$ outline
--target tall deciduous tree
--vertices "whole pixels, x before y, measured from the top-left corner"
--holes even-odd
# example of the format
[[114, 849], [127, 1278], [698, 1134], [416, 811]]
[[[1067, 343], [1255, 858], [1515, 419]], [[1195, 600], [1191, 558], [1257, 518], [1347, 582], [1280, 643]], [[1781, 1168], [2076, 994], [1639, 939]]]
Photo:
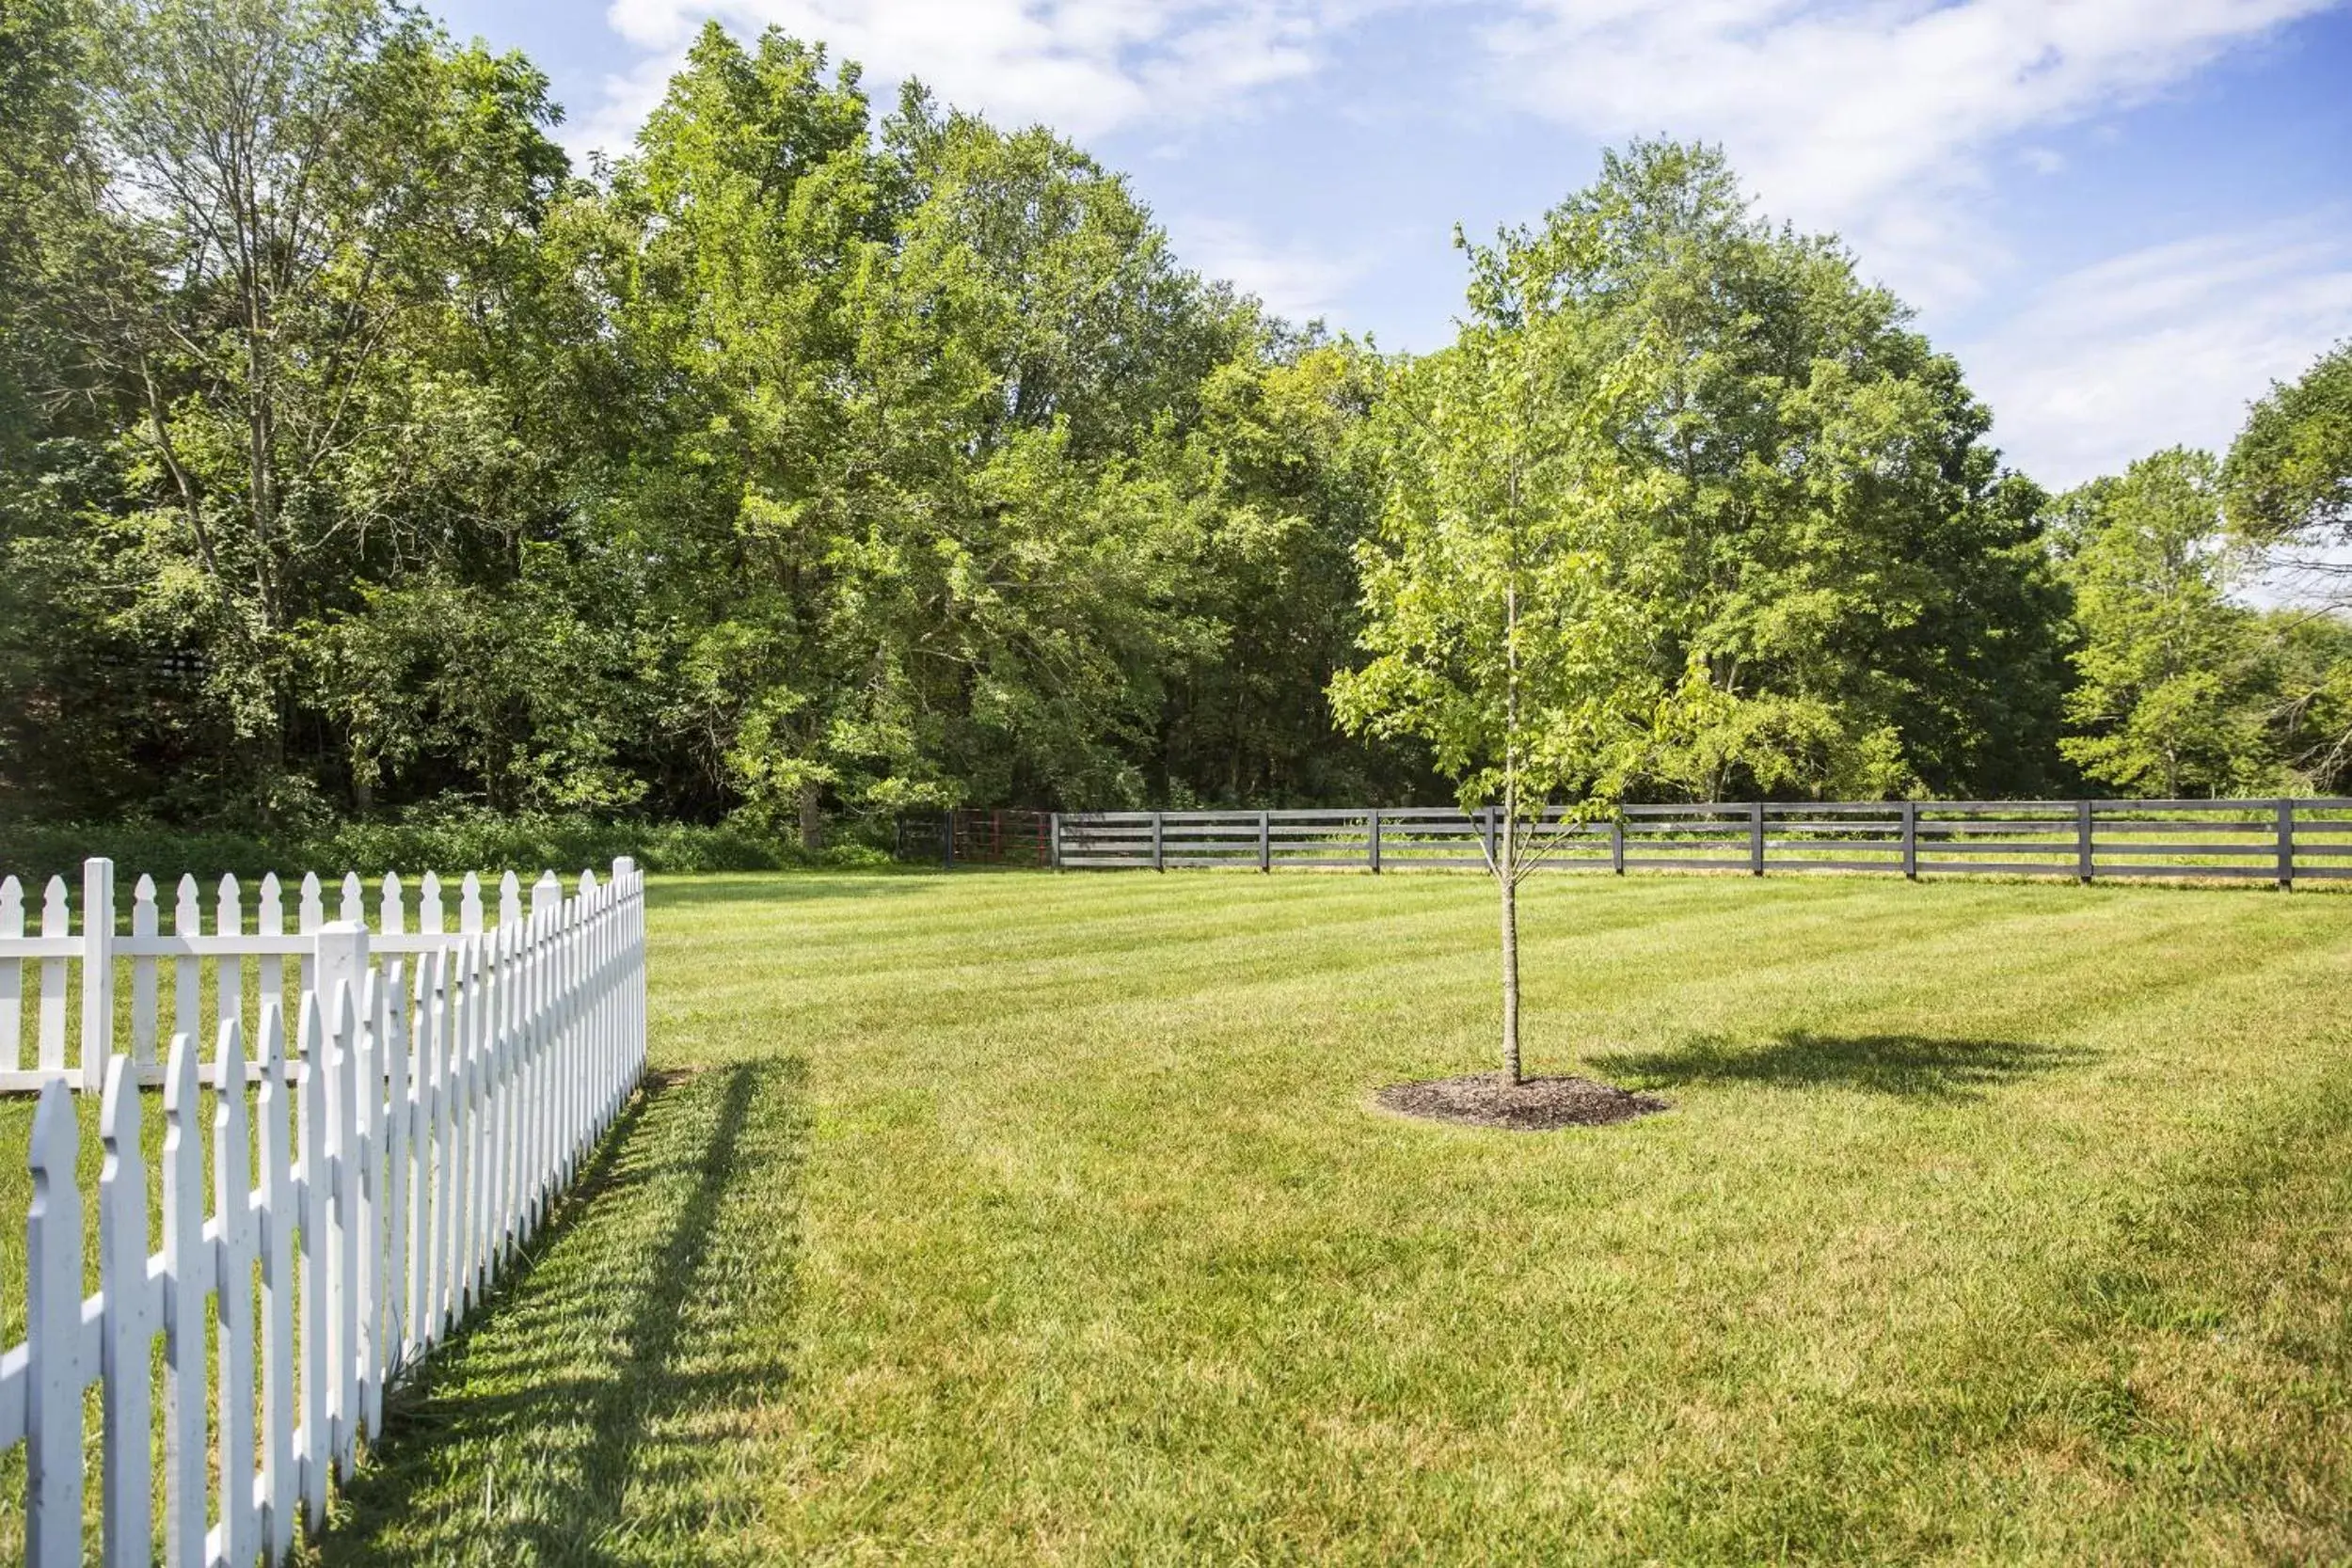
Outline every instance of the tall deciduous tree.
[[2122, 478], [2098, 480], [2065, 498], [2064, 536], [2084, 643], [2075, 657], [2081, 681], [2068, 699], [2068, 716], [2075, 731], [2060, 748], [2089, 777], [2124, 790], [2172, 798], [2257, 786], [2272, 781], [2263, 712], [2266, 677], [2254, 615], [2229, 597], [2244, 561], [2223, 536], [2218, 466], [2204, 452], [2176, 448], [2134, 463]]
[[1335, 679], [1331, 696], [1343, 721], [1357, 729], [1423, 739], [1468, 811], [1494, 810], [1495, 833], [1487, 862], [1500, 894], [1502, 1075], [1513, 1084], [1522, 1077], [1517, 890], [1543, 856], [1547, 807], [1565, 803], [1578, 817], [1612, 805], [1663, 694], [1646, 657], [1657, 637], [1658, 518], [1672, 496], [1664, 475], [1628, 451], [1630, 427], [1652, 399], [1664, 364], [1654, 342], [1622, 340], [1565, 283], [1590, 267], [1589, 236], [1558, 230], [1470, 248], [1470, 315], [1455, 344], [1400, 373], [1376, 425], [1390, 448], [1390, 487], [1375, 532], [1362, 549], [1365, 665]]
[[2244, 537], [2264, 547], [2309, 550], [2352, 542], [2352, 341], [2324, 355], [2294, 384], [2278, 384], [2254, 405], [2229, 455], [2223, 477], [2232, 520]]

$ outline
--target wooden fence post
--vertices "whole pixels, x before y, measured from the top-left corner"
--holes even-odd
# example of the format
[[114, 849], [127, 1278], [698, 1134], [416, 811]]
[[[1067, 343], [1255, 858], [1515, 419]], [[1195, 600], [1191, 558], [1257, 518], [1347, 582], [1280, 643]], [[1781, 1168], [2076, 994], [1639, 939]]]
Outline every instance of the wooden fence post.
[[1907, 879], [1915, 880], [1918, 875], [1917, 859], [1918, 805], [1916, 801], [1907, 800], [1901, 803], [1901, 858], [1903, 874]]
[[111, 1052], [114, 1013], [114, 863], [107, 858], [94, 858], [84, 861], [83, 892], [84, 949], [81, 980], [81, 1080], [85, 1091], [100, 1091]]
[[1258, 832], [1259, 844], [1259, 869], [1263, 873], [1271, 873], [1271, 836], [1270, 832], [1271, 817], [1270, 811], [1263, 810], [1259, 814]]
[[1499, 847], [1498, 833], [1497, 808], [1491, 804], [1482, 809], [1486, 857], [1490, 868], [1495, 865]]
[[1750, 839], [1750, 867], [1752, 876], [1761, 878], [1765, 872], [1765, 847], [1764, 804], [1759, 800], [1750, 803], [1749, 835]]
[[1061, 869], [1061, 820], [1059, 812], [1049, 814], [1049, 865], [1056, 870]]
[[1368, 862], [1370, 870], [1376, 875], [1381, 871], [1382, 820], [1379, 808], [1375, 807], [1368, 810]]
[[2077, 875], [2080, 881], [2088, 885], [2094, 878], [2093, 805], [2090, 800], [2076, 801], [2077, 815]]
[[1164, 812], [1153, 811], [1152, 824], [1152, 868], [1155, 872], [1164, 871]]
[[2276, 802], [2276, 881], [2280, 891], [2290, 891], [2293, 883], [2295, 849], [2294, 828], [2294, 801], [2289, 799], [2281, 799]]
[[1622, 877], [1626, 869], [1626, 835], [1624, 820], [1621, 816], [1613, 818], [1610, 825], [1611, 838], [1612, 870], [1613, 874]]

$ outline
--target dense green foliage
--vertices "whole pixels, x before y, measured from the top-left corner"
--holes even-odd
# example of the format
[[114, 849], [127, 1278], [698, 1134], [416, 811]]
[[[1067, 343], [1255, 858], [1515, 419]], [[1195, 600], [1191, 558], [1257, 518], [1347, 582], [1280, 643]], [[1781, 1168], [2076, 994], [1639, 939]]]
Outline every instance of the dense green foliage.
[[[0, 808], [24, 820], [140, 819], [294, 837], [440, 801], [512, 813], [736, 824], [766, 841], [943, 803], [1287, 802], [1435, 797], [1443, 738], [1416, 724], [1338, 726], [1332, 682], [1383, 657], [1382, 520], [1413, 504], [1418, 426], [1444, 386], [1530, 313], [1571, 322], [1584, 361], [1644, 367], [1581, 442], [1629, 489], [1611, 550], [1632, 626], [1613, 702], [1641, 707], [1611, 787], [1654, 796], [2028, 793], [2123, 777], [2142, 687], [2110, 678], [2102, 610], [2075, 610], [2076, 578], [2117, 551], [2065, 553], [2106, 502], [2052, 502], [1986, 444], [1986, 409], [1837, 243], [1766, 225], [1710, 150], [1641, 143], [1502, 251], [1526, 260], [1534, 293], [1472, 306], [1462, 342], [1417, 360], [1291, 323], [1183, 266], [1123, 180], [1043, 127], [1006, 131], [908, 90], [884, 113], [816, 43], [704, 31], [626, 156], [580, 172], [549, 136], [560, 112], [528, 60], [455, 45], [422, 15], [379, 0], [31, 0], [0, 12]], [[2264, 677], [2167, 689], [2234, 759], [2181, 773], [2182, 788], [2335, 784], [2344, 760], [2339, 622], [2238, 610]], [[2344, 351], [2264, 404], [2213, 493], [2249, 550], [2343, 531]], [[1559, 384], [1527, 392], [1538, 425], [1576, 423]]]

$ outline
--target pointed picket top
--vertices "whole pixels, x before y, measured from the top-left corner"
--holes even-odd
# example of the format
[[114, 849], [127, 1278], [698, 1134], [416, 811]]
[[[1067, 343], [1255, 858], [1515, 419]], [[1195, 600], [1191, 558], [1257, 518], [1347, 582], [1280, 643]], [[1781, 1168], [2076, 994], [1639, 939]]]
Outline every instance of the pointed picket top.
[[174, 935], [202, 935], [199, 885], [193, 874], [182, 876], [177, 887], [177, 896], [174, 913]]
[[366, 923], [363, 887], [358, 872], [347, 872], [342, 885], [342, 899], [339, 919], [344, 922], [362, 925]]
[[509, 870], [502, 875], [500, 886], [500, 925], [504, 926], [517, 923], [521, 918], [520, 883], [515, 872]]
[[405, 901], [401, 880], [397, 875], [388, 872], [381, 880], [377, 933], [384, 935], [405, 934]]
[[554, 872], [550, 869], [544, 870], [532, 888], [532, 909], [534, 915], [553, 911], [563, 898], [561, 884]]
[[233, 874], [225, 874], [218, 883], [215, 907], [215, 934], [225, 936], [242, 934], [244, 922], [241, 886]]
[[53, 876], [45, 887], [41, 934], [62, 936], [70, 934], [70, 911], [68, 887], [62, 877]]
[[467, 872], [461, 883], [460, 928], [464, 933], [479, 933], [484, 924], [484, 909], [480, 878], [475, 872]]
[[0, 879], [0, 935], [17, 935], [22, 933], [23, 912], [23, 891], [18, 879], [12, 875]]
[[257, 913], [261, 930], [264, 933], [273, 933], [282, 930], [283, 911], [281, 884], [276, 873], [266, 873], [259, 882]]
[[325, 922], [321, 882], [315, 872], [304, 874], [300, 888], [298, 910], [298, 932], [308, 934], [316, 931]]
[[583, 898], [590, 896], [596, 891], [598, 884], [592, 869], [583, 869], [580, 875], [577, 891], [579, 895]]
[[441, 934], [444, 929], [444, 911], [441, 883], [437, 874], [427, 870], [420, 880], [419, 930], [428, 934]]

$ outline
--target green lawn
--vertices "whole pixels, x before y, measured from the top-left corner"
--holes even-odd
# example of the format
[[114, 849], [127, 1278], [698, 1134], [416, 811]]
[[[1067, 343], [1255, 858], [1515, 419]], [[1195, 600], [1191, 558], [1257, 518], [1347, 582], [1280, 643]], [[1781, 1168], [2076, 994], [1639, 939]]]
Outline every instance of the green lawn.
[[[655, 883], [653, 1055], [664, 1069], [528, 1269], [406, 1399], [319, 1556], [328, 1562], [1183, 1561], [2339, 1560], [2352, 1555], [2352, 898], [2235, 890], [1690, 878], [1542, 880], [1524, 905], [1533, 1069], [1586, 1071], [1665, 1095], [1672, 1112], [1605, 1129], [1531, 1135], [1413, 1124], [1367, 1107], [1377, 1085], [1484, 1067], [1495, 1011], [1489, 890], [1469, 877], [977, 874], [688, 879]], [[8, 1113], [8, 1163], [21, 1169], [22, 1117]]]

